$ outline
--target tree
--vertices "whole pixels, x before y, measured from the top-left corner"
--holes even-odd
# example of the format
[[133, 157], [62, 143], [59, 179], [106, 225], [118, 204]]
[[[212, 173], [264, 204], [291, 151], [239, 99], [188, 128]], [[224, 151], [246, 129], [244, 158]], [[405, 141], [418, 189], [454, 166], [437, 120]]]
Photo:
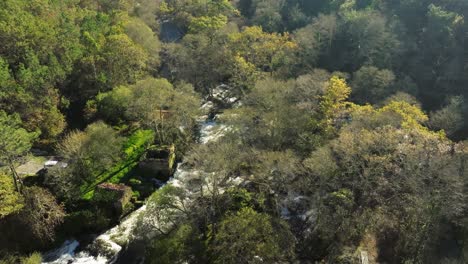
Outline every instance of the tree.
[[205, 95], [209, 94], [210, 88], [217, 86], [221, 82], [226, 79], [230, 72], [228, 66], [231, 59], [227, 56], [225, 44], [225, 36], [211, 40], [210, 37], [204, 34], [186, 34], [180, 43], [171, 43], [166, 46], [163, 53], [168, 64], [170, 74], [173, 79], [184, 81], [193, 84], [198, 91], [204, 93]]
[[193, 87], [185, 85], [181, 85], [181, 90], [177, 90], [165, 79], [159, 79], [150, 78], [140, 81], [131, 87], [132, 95], [129, 105], [127, 109], [127, 114], [130, 120], [140, 121], [143, 125], [156, 131], [158, 136], [158, 141], [162, 144], [174, 143], [174, 138], [170, 138], [171, 130], [182, 128], [188, 132], [192, 130], [194, 124], [194, 119], [197, 115], [199, 104], [199, 97], [193, 92]]
[[459, 96], [450, 98], [447, 105], [441, 109], [430, 114], [430, 118], [428, 123], [429, 127], [435, 130], [444, 130], [447, 135], [451, 136], [462, 128], [463, 128], [465, 123], [465, 119], [463, 115], [465, 113], [464, 98]]
[[274, 33], [264, 33], [261, 27], [253, 26], [255, 27], [246, 27], [242, 32], [230, 34], [228, 47], [233, 54], [243, 57], [247, 63], [251, 63], [256, 66], [259, 70], [269, 72], [282, 72], [287, 76], [289, 68], [294, 62], [294, 53], [297, 49], [297, 44], [291, 40], [290, 35], [287, 33], [282, 34]]
[[240, 0], [237, 5], [242, 15], [247, 18], [251, 18], [254, 13], [255, 9], [255, 8], [253, 5], [254, 0]]
[[420, 37], [420, 43], [432, 43], [430, 48], [423, 45], [418, 47], [418, 51], [417, 56], [410, 61], [409, 70], [418, 81], [420, 87], [424, 87], [427, 89], [421, 89], [421, 94], [432, 104], [442, 104], [448, 90], [460, 94], [459, 89], [455, 84], [464, 79], [465, 63], [462, 58], [465, 57], [463, 45], [461, 41], [462, 38], [460, 33], [465, 24], [463, 16], [457, 12], [452, 12], [441, 6], [431, 4], [427, 7], [426, 24], [423, 28]]
[[212, 33], [226, 25], [227, 21], [227, 17], [223, 15], [219, 15], [215, 16], [204, 16], [193, 18], [190, 23], [189, 28], [189, 32], [193, 34], [207, 33], [212, 34]]
[[18, 115], [9, 115], [3, 111], [0, 111], [0, 160], [7, 164], [12, 174], [16, 190], [21, 194], [23, 186], [21, 179], [16, 171], [16, 168], [18, 160], [29, 152], [33, 141], [38, 137], [38, 133], [26, 131], [22, 126], [22, 122]]
[[228, 214], [221, 223], [211, 246], [211, 253], [215, 263], [246, 263], [277, 262], [283, 260], [292, 260], [294, 247], [291, 235], [287, 227], [284, 223], [274, 223], [274, 220], [266, 214], [256, 212], [250, 208], [244, 208], [235, 214]]
[[71, 131], [57, 146], [57, 151], [60, 156], [64, 158], [67, 165], [66, 167], [58, 166], [48, 171], [45, 182], [60, 197], [70, 201], [80, 198], [80, 187], [85, 183], [89, 183], [95, 181], [96, 177], [110, 168], [122, 158], [122, 148], [123, 140], [114, 129], [102, 122], [97, 122], [88, 126], [84, 132], [80, 131]]
[[288, 30], [293, 30], [304, 26], [309, 22], [309, 18], [304, 12], [301, 8], [299, 3], [297, 3], [291, 2], [283, 11], [283, 17], [287, 18], [286, 19], [286, 23], [285, 23]]
[[101, 173], [108, 169], [119, 159], [122, 142], [122, 138], [118, 136], [117, 132], [103, 122], [97, 122], [88, 126], [84, 132], [71, 132], [58, 146], [58, 151], [60, 155], [72, 164], [79, 164], [83, 166], [82, 169], [84, 169], [90, 173]]
[[25, 189], [24, 202], [24, 207], [18, 216], [18, 220], [26, 226], [36, 238], [43, 242], [53, 241], [55, 237], [55, 228], [59, 226], [63, 221], [66, 214], [62, 205], [58, 204], [54, 196], [48, 190], [38, 187], [29, 187]]
[[109, 0], [82, 0], [84, 1], [80, 1], [80, 7], [88, 9], [107, 13], [111, 13], [113, 11], [121, 11], [128, 10], [130, 9], [130, 5], [133, 4], [133, 0], [119, 0], [115, 1]]
[[13, 179], [9, 176], [0, 173], [0, 219], [9, 215], [16, 213], [22, 209], [24, 205], [23, 198], [20, 193], [16, 191]]
[[107, 87], [115, 87], [115, 86], [134, 82], [141, 77], [145, 69], [148, 58], [147, 55], [141, 46], [137, 46], [130, 38], [130, 37], [124, 34], [115, 35], [109, 36], [102, 50], [102, 58], [103, 56], [102, 69], [104, 70]]
[[[119, 86], [106, 93], [101, 93], [97, 95], [95, 100], [88, 101], [87, 109], [89, 115], [96, 115], [97, 118], [101, 118], [111, 124], [119, 124], [127, 120], [126, 112], [131, 102], [133, 96], [132, 91], [128, 86]], [[95, 109], [91, 108], [95, 107]]]
[[427, 51], [436, 52], [432, 55], [438, 55], [439, 57], [436, 63], [440, 63], [443, 58], [445, 52], [450, 52], [450, 49], [456, 48], [456, 35], [458, 28], [462, 26], [464, 22], [463, 16], [459, 15], [458, 13], [452, 12], [446, 10], [442, 7], [431, 4], [428, 7], [428, 14], [427, 12], [428, 23], [426, 29], [423, 36], [425, 39], [425, 41], [430, 41], [436, 46]]
[[364, 104], [367, 103], [374, 104], [381, 101], [394, 92], [396, 78], [392, 71], [384, 69], [381, 70], [375, 67], [371, 66], [364, 66], [354, 73], [352, 83], [351, 81], [351, 86], [353, 89], [353, 94], [352, 98], [358, 103]]
[[302, 57], [303, 63], [310, 68], [316, 66], [320, 58], [327, 54], [331, 50], [334, 39], [338, 29], [338, 20], [336, 15], [325, 15], [321, 14], [312, 20], [312, 23], [303, 28], [297, 30], [294, 35], [294, 38], [298, 43]]
[[346, 101], [351, 92], [351, 90], [348, 86], [345, 80], [337, 76], [332, 76], [319, 103], [319, 111], [318, 127], [321, 131], [325, 137], [329, 137], [333, 135], [335, 131], [335, 127], [337, 119], [341, 115], [344, 110], [347, 103]]
[[298, 137], [307, 130], [308, 121], [307, 123], [308, 116], [304, 109], [301, 109], [294, 104], [291, 97], [294, 87], [294, 81], [279, 81], [270, 78], [256, 82], [255, 86], [244, 98], [242, 107], [227, 112], [227, 118], [230, 124], [239, 129], [239, 136], [247, 144], [255, 146], [261, 149], [280, 150], [290, 147], [293, 148], [298, 141]]
[[154, 237], [160, 235], [164, 235], [166, 236], [177, 230], [181, 226], [183, 222], [190, 214], [190, 208], [188, 202], [188, 193], [182, 188], [169, 184], [168, 184], [152, 194], [148, 200], [148, 208], [147, 213], [142, 217], [141, 224], [137, 232]]
[[[391, 68], [400, 52], [400, 48], [401, 44], [395, 31], [396, 26], [383, 15], [375, 11], [360, 11], [350, 10], [343, 13], [343, 20], [336, 40], [345, 39], [349, 41], [335, 42], [333, 52], [337, 52], [341, 55], [334, 55], [328, 59], [328, 63], [336, 69], [345, 69], [349, 71], [355, 71], [364, 65], [373, 65], [380, 68]], [[342, 58], [337, 60], [336, 58]]]
[[255, 187], [252, 195], [260, 196], [263, 195], [265, 202], [268, 206], [267, 208], [271, 211], [273, 215], [280, 214], [285, 202], [289, 189], [293, 182], [297, 180], [298, 175], [300, 175], [302, 168], [298, 155], [291, 151], [253, 151], [253, 156], [256, 158], [250, 158], [251, 176], [247, 179], [252, 182]]
[[188, 224], [183, 224], [168, 235], [164, 236], [158, 237], [153, 241], [148, 252], [148, 259], [150, 264], [163, 264], [182, 263], [183, 261], [194, 260], [194, 256], [205, 254], [203, 242], [196, 232], [196, 228]]
[[261, 79], [263, 74], [258, 70], [254, 64], [248, 62], [242, 57], [237, 55], [233, 57], [232, 65], [230, 70], [231, 76], [229, 77], [230, 95], [229, 97], [242, 98], [247, 92], [253, 88], [257, 80]]
[[20, 263], [23, 264], [38, 264], [42, 263], [42, 257], [40, 253], [36, 252], [32, 253], [32, 254], [24, 256], [2, 256], [2, 259], [0, 259], [0, 264]]
[[157, 29], [158, 25], [157, 21], [156, 20], [156, 13], [162, 1], [160, 0], [155, 1], [153, 0], [138, 0], [135, 4], [133, 12], [136, 16], [142, 20], [148, 26], [153, 30]]
[[145, 24], [142, 20], [135, 18], [130, 18], [125, 25], [125, 31], [128, 36], [133, 40], [133, 42], [142, 47], [148, 56], [147, 61], [147, 66], [151, 72], [156, 72], [160, 65], [160, 61], [159, 54], [161, 50], [161, 44], [158, 38], [151, 29], [150, 27]]
[[51, 2], [42, 0], [32, 3], [20, 0], [9, 0], [2, 2], [0, 9], [0, 32], [2, 36], [2, 47], [0, 47], [0, 66], [3, 77], [0, 86], [0, 108], [10, 113], [17, 112], [25, 122], [24, 126], [31, 131], [39, 129], [41, 133], [41, 139], [48, 143], [61, 133], [65, 127], [64, 115], [59, 111], [64, 105], [58, 90], [65, 81], [66, 77], [72, 70], [75, 62], [81, 54], [79, 36], [79, 30], [76, 23], [78, 19], [76, 10], [66, 3]]
[[[417, 106], [403, 102], [394, 101], [377, 110], [369, 106], [358, 107], [354, 105], [349, 123], [339, 130], [338, 138], [314, 152], [304, 165], [308, 170], [307, 184], [300, 179], [299, 186], [304, 185], [303, 190], [321, 203], [311, 205], [312, 209], [319, 210], [317, 222], [313, 223], [315, 231], [307, 235], [316, 243], [330, 243], [329, 248], [334, 247], [341, 250], [352, 241], [359, 241], [365, 232], [395, 232], [399, 235], [390, 243], [395, 243], [395, 255], [413, 260], [422, 256], [424, 247], [428, 248], [431, 243], [432, 228], [438, 228], [440, 219], [446, 217], [451, 218], [462, 213], [461, 202], [464, 198], [462, 188], [463, 163], [453, 153], [453, 144], [440, 134], [431, 132], [422, 125], [428, 119]], [[452, 204], [453, 208], [444, 208], [446, 204]], [[329, 190], [323, 195], [322, 190]], [[410, 231], [411, 237], [405, 235]]]
[[183, 28], [194, 30], [202, 29], [207, 33], [213, 33], [209, 30], [215, 30], [218, 26], [216, 25], [224, 24], [228, 16], [235, 14], [236, 12], [230, 1], [226, 0], [191, 1], [189, 0], [181, 0], [177, 1], [164, 1], [159, 7], [158, 13], [159, 17], [167, 18], [176, 23]]
[[270, 32], [280, 32], [283, 28], [283, 23], [281, 13], [284, 4], [284, 0], [269, 0], [267, 1], [255, 1], [255, 12], [252, 18], [252, 22], [256, 25], [261, 26], [265, 31]]
[[334, 135], [333, 126], [339, 122], [347, 104], [346, 100], [351, 90], [347, 85], [345, 81], [337, 76], [333, 76], [325, 71], [317, 70], [308, 75], [300, 76], [297, 80], [281, 81], [269, 78], [258, 81], [254, 87], [243, 97], [243, 106], [225, 112], [225, 118], [231, 126], [238, 128], [233, 131], [246, 143], [260, 149], [267, 149], [276, 151], [291, 149], [304, 153], [320, 145], [324, 139]]

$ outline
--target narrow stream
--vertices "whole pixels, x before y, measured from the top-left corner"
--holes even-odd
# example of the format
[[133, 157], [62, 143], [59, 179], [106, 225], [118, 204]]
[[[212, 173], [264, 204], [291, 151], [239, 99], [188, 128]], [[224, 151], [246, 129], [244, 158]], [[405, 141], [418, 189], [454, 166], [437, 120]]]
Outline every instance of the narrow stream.
[[[123, 219], [120, 224], [99, 235], [87, 248], [78, 251], [80, 243], [76, 240], [66, 240], [61, 247], [50, 251], [43, 254], [43, 264], [97, 264], [114, 263], [119, 259], [119, 254], [122, 250], [122, 244], [127, 244], [131, 239], [140, 215], [146, 211], [147, 207], [144, 205], [137, 210], [133, 212]], [[218, 124], [214, 121], [210, 120], [205, 116], [201, 118], [200, 137], [200, 144], [204, 144], [217, 139], [222, 135], [226, 128]], [[173, 178], [166, 184], [172, 184], [173, 181], [182, 178], [190, 172], [184, 170], [179, 163]], [[100, 254], [96, 257], [90, 253], [90, 248], [96, 249]]]

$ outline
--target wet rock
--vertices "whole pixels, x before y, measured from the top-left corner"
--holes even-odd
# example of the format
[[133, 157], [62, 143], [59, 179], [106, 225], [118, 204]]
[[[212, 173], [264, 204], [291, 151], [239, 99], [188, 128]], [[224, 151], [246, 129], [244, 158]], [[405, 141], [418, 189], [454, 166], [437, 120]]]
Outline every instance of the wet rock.
[[225, 84], [221, 84], [212, 90], [210, 99], [215, 105], [215, 109], [227, 109], [232, 107], [235, 103], [239, 101], [239, 98], [235, 93], [231, 87]]

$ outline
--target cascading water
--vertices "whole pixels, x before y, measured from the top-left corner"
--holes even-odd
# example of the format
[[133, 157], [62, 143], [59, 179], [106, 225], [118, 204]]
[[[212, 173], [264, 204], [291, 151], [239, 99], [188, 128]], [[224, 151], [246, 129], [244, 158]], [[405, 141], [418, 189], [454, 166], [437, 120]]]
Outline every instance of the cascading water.
[[[116, 262], [122, 249], [122, 245], [126, 244], [130, 241], [133, 231], [136, 227], [140, 215], [144, 213], [148, 208], [144, 204], [142, 207], [128, 215], [120, 224], [100, 235], [84, 250], [77, 252], [80, 243], [76, 240], [67, 240], [61, 247], [43, 254], [43, 264], [99, 264], [112, 263]], [[226, 127], [222, 125], [218, 125], [215, 121], [210, 120], [205, 116], [201, 118], [202, 120], [200, 130], [200, 143], [205, 144], [211, 141], [217, 140], [226, 131]], [[168, 183], [177, 185], [180, 179], [189, 173], [182, 168], [182, 166], [178, 166], [174, 176]], [[90, 252], [91, 248], [98, 252], [98, 257], [93, 256]]]

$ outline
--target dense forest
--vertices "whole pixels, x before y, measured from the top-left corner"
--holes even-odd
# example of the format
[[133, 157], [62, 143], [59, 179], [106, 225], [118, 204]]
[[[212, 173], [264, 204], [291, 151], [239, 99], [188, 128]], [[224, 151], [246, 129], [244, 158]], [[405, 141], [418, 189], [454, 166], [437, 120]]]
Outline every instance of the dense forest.
[[[468, 182], [466, 141], [468, 130], [468, 73], [468, 0], [1, 0], [0, 5], [0, 263], [36, 264], [41, 263], [352, 263], [468, 263]], [[66, 259], [53, 258], [51, 251], [74, 239], [79, 247]], [[96, 236], [115, 226], [109, 244], [97, 243]], [[132, 228], [124, 230], [121, 223], [131, 218]]]

